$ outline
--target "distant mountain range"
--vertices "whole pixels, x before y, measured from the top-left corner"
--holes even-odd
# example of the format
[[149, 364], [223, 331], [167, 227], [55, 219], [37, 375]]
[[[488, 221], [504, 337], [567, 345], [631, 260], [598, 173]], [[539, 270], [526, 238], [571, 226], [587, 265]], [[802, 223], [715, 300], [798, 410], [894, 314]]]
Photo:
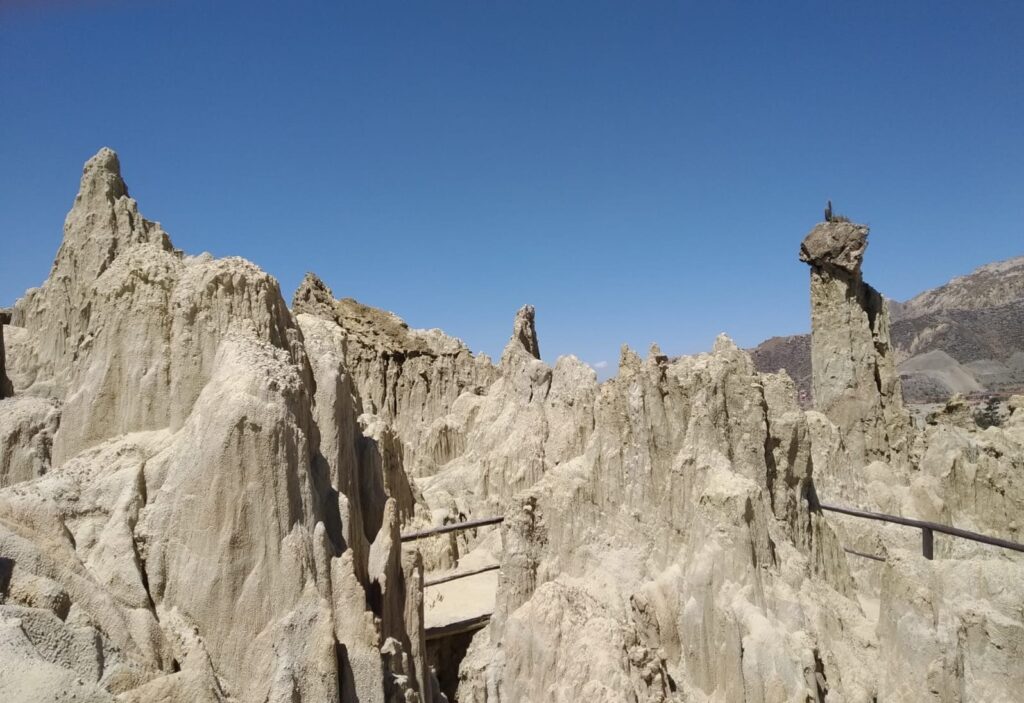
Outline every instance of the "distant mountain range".
[[[905, 399], [911, 403], [942, 402], [955, 393], [1006, 393], [1024, 391], [1024, 260], [1024, 256], [986, 265], [904, 302], [890, 300], [891, 336], [899, 365]], [[810, 335], [770, 338], [751, 351], [756, 366], [762, 371], [786, 370], [796, 383], [803, 399], [809, 402], [811, 395]]]

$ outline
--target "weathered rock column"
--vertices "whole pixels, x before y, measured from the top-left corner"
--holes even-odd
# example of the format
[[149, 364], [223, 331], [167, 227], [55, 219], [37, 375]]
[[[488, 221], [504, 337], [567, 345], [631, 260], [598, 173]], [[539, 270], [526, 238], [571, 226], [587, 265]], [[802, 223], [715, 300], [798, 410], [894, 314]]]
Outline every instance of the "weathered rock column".
[[908, 422], [904, 412], [901, 389], [890, 342], [888, 305], [884, 298], [863, 280], [861, 268], [869, 231], [867, 226], [846, 222], [824, 222], [814, 227], [801, 244], [800, 259], [811, 266], [812, 378], [815, 407], [840, 428], [849, 459], [866, 462], [899, 458], [906, 453]]
[[12, 385], [6, 375], [4, 336], [3, 327], [11, 323], [11, 312], [6, 309], [0, 309], [0, 399], [13, 395], [13, 390]]

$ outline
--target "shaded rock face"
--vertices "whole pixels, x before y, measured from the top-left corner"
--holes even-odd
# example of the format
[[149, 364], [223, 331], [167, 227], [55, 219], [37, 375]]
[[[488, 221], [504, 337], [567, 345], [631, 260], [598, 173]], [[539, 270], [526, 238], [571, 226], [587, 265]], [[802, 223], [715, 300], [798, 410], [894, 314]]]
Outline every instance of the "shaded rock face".
[[[17, 353], [7, 355], [18, 394], [0, 406], [0, 558], [0, 700], [55, 700], [74, 689], [79, 700], [180, 701], [432, 701], [419, 641], [410, 640], [405, 585], [416, 565], [401, 560], [397, 501], [410, 502], [391, 475], [370, 498], [379, 528], [354, 540], [349, 498], [337, 478], [358, 473], [356, 409], [346, 394], [321, 409], [302, 335], [271, 277], [244, 260], [189, 257], [175, 250], [159, 225], [142, 218], [122, 179], [117, 156], [106, 148], [89, 160], [49, 279], [17, 302], [13, 317]], [[354, 430], [334, 453], [351, 463], [332, 467], [322, 452], [320, 424]]]
[[13, 394], [13, 387], [6, 373], [6, 356], [4, 340], [4, 326], [10, 324], [11, 320], [11, 311], [4, 309], [0, 309], [0, 400]]
[[908, 421], [904, 414], [900, 385], [890, 342], [887, 303], [879, 293], [863, 281], [860, 269], [868, 237], [868, 227], [851, 223], [821, 223], [810, 232], [801, 245], [800, 258], [811, 267], [811, 306], [812, 324], [811, 349], [814, 405], [840, 428], [847, 451], [853, 461], [863, 462], [894, 457], [906, 452]]

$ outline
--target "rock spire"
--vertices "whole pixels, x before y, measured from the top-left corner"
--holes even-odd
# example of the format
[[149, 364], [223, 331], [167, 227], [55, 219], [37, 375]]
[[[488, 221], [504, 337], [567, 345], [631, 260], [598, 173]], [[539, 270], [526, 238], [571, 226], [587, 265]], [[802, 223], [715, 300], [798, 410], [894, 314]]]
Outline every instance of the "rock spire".
[[900, 385], [890, 341], [888, 305], [882, 295], [863, 280], [861, 269], [869, 232], [868, 226], [847, 222], [824, 222], [815, 226], [802, 242], [799, 257], [811, 267], [812, 362], [813, 390], [816, 407], [840, 428], [851, 460], [862, 462], [889, 458], [906, 450], [906, 427]]
[[535, 308], [531, 305], [525, 305], [517, 311], [514, 321], [512, 335], [506, 347], [503, 357], [509, 355], [512, 350], [522, 350], [535, 359], [540, 359], [539, 345], [535, 323]]

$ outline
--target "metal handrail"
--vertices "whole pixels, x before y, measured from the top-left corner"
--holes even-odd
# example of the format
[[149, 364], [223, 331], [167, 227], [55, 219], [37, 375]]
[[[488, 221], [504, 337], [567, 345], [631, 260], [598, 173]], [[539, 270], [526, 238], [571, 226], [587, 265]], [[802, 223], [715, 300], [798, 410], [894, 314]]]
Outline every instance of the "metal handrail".
[[[922, 554], [927, 559], [933, 559], [934, 545], [934, 531], [990, 545], [1009, 549], [1020, 552], [1024, 552], [1024, 544], [982, 534], [938, 523], [838, 506], [823, 503], [819, 503], [820, 509], [862, 518], [914, 527], [922, 530]], [[858, 555], [876, 559], [882, 558], [851, 552]]]
[[428, 587], [479, 574], [499, 569], [501, 564], [493, 564], [483, 567], [450, 574], [426, 581], [423, 584], [424, 587]]
[[847, 547], [843, 547], [843, 551], [849, 554], [877, 561], [884, 562], [887, 560], [885, 558], [851, 549]]
[[435, 535], [463, 530], [472, 528], [500, 523], [504, 521], [504, 516], [498, 516], [447, 524], [437, 527], [419, 531], [401, 534], [401, 541], [404, 542], [412, 541]]

